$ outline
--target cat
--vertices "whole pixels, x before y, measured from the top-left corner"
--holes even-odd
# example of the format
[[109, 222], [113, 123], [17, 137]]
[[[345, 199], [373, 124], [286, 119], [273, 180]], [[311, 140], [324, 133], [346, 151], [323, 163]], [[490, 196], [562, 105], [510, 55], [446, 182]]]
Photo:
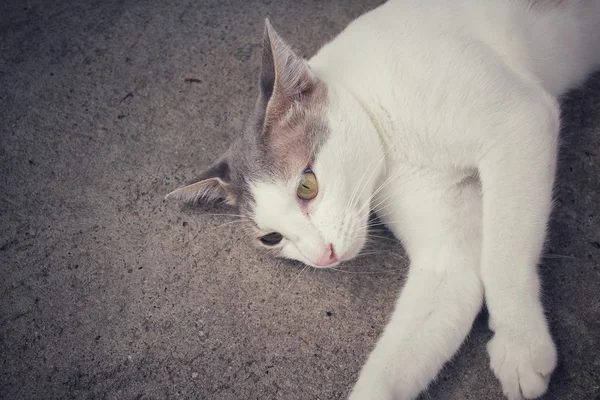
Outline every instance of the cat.
[[559, 96], [578, 85], [600, 65], [600, 0], [391, 0], [355, 20], [308, 61], [298, 57], [266, 20], [257, 102], [241, 133], [217, 162], [197, 178], [166, 196], [188, 202], [222, 200], [253, 221], [247, 226], [253, 242], [278, 256], [297, 260], [314, 267], [329, 268], [358, 256], [366, 241], [369, 214], [373, 210], [405, 247], [412, 264], [390, 321], [364, 365], [349, 397], [353, 400], [416, 399], [461, 346], [485, 300], [493, 337], [487, 347], [491, 367], [508, 399], [533, 399], [545, 393], [558, 358], [540, 299], [540, 279], [537, 271], [551, 209], [560, 125]]

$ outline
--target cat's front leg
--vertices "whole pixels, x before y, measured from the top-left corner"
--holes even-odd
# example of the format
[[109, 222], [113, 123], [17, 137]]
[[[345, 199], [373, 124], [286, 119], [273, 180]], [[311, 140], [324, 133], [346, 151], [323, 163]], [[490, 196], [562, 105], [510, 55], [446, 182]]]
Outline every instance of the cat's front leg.
[[540, 299], [540, 283], [537, 268], [544, 241], [546, 226], [550, 214], [552, 189], [555, 170], [559, 125], [558, 106], [554, 104], [529, 105], [515, 109], [515, 114], [505, 117], [507, 121], [515, 121], [517, 125], [510, 133], [489, 137], [491, 145], [482, 160], [479, 168], [483, 191], [483, 216], [482, 278], [485, 288], [487, 306], [490, 314], [490, 327], [496, 333], [488, 345], [491, 367], [501, 382], [504, 394], [511, 400], [530, 399], [536, 398], [546, 391], [550, 375], [555, 367], [557, 359], [555, 346], [550, 335]]
[[391, 319], [363, 368], [351, 395], [350, 400], [403, 400], [416, 398], [436, 376], [445, 362], [449, 360], [458, 349], [471, 328], [473, 321], [481, 307], [483, 299], [483, 289], [479, 275], [480, 257], [481, 200], [479, 189], [474, 183], [449, 186], [446, 178], [416, 172], [408, 183], [403, 176], [402, 193], [384, 193], [383, 197], [393, 199], [385, 208], [383, 219], [389, 221], [394, 232], [401, 235], [411, 259], [411, 265], [407, 281], [401, 293]]

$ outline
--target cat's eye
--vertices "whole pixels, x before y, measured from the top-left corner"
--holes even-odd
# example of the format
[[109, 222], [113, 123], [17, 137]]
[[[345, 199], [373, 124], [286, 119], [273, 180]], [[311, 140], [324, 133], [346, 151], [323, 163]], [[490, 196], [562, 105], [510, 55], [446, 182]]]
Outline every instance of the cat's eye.
[[276, 232], [272, 232], [261, 237], [259, 239], [264, 245], [269, 246], [274, 246], [280, 243], [283, 238], [283, 237], [280, 233]]
[[310, 200], [316, 197], [318, 193], [318, 186], [316, 177], [312, 170], [308, 169], [303, 172], [299, 185], [297, 189], [297, 196], [301, 199], [306, 200]]

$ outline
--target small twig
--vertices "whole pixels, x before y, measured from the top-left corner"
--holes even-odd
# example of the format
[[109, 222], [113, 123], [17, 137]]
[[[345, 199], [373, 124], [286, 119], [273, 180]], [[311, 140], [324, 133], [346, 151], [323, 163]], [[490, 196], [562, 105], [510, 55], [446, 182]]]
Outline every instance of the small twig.
[[133, 94], [134, 93], [130, 92], [128, 93], [120, 100], [119, 104], [120, 104], [124, 101], [129, 98], [133, 98]]

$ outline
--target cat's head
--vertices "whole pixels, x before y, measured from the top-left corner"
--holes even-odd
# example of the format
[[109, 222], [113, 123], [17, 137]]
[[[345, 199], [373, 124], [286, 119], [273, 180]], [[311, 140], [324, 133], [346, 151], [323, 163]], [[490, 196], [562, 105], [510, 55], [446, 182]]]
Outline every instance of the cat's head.
[[238, 208], [240, 213], [251, 220], [249, 232], [255, 243], [272, 251], [275, 255], [300, 261], [309, 265], [321, 267], [332, 266], [356, 256], [365, 244], [371, 197], [376, 178], [381, 168], [382, 153], [379, 141], [372, 135], [374, 128], [365, 122], [368, 118], [356, 100], [349, 94], [321, 80], [304, 59], [297, 56], [266, 21], [263, 45], [259, 95], [251, 115], [241, 133], [231, 145], [228, 151], [210, 168], [194, 180], [170, 193], [167, 197], [190, 202], [220, 200]]

